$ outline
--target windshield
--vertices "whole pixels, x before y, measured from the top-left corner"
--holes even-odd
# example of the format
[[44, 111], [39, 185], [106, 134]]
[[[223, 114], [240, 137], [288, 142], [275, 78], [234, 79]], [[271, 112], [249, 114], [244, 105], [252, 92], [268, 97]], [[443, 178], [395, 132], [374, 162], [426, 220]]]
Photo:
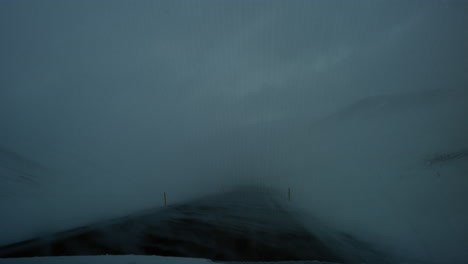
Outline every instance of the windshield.
[[468, 1], [315, 0], [305, 1], [216, 1], [212, 0], [138, 1], [5, 0], [0, 2], [0, 261], [14, 261], [15, 257], [106, 255], [154, 255], [228, 261], [325, 261], [336, 263], [468, 263], [468, 212], [466, 208], [468, 181]]

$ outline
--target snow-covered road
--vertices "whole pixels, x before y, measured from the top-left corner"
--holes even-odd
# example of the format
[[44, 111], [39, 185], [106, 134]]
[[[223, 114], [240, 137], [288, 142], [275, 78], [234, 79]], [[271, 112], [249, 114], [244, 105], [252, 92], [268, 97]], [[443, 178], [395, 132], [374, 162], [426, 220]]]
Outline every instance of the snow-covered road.
[[315, 235], [309, 232], [289, 213], [273, 191], [251, 187], [243, 187], [233, 191], [159, 209], [150, 210], [132, 215], [70, 230], [18, 243], [0, 248], [0, 257], [68, 256], [75, 255], [103, 255], [107, 254], [122, 255], [155, 255], [203, 258], [221, 261], [277, 261], [298, 260], [343, 261], [338, 255]]

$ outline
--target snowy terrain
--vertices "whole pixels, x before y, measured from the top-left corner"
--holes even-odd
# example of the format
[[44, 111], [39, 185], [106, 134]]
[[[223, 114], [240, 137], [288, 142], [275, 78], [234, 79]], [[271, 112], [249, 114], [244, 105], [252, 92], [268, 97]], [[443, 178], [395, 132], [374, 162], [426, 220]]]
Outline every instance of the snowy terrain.
[[[279, 200], [287, 201], [286, 186], [291, 187], [291, 201], [287, 205], [292, 216], [342, 257], [353, 262], [401, 263], [407, 261], [430, 263], [462, 263], [467, 258], [468, 216], [465, 209], [468, 165], [466, 151], [468, 144], [468, 128], [465, 115], [468, 102], [467, 92], [460, 90], [440, 91], [368, 98], [350, 106], [319, 122], [306, 125], [292, 122], [290, 128], [279, 125], [268, 137], [260, 140], [255, 136], [249, 135], [246, 140], [256, 142], [255, 151], [274, 150], [252, 169], [257, 173], [251, 177], [250, 183], [261, 183], [277, 191]], [[65, 212], [72, 212], [68, 221], [62, 221], [62, 225], [31, 235], [20, 229], [23, 239], [44, 235], [96, 221], [73, 218], [78, 212], [68, 207], [60, 207]], [[246, 198], [242, 204], [233, 215], [247, 213], [248, 204], [255, 200]], [[220, 218], [215, 218], [223, 228], [235, 230], [236, 223], [223, 222]], [[14, 211], [4, 204], [3, 210], [12, 213], [7, 217], [15, 219], [14, 212], [21, 212], [21, 203]], [[234, 148], [232, 158], [239, 159], [243, 152]], [[447, 260], [437, 255], [438, 250], [446, 253], [452, 258]], [[7, 235], [6, 227], [19, 224], [14, 222], [4, 222], [2, 227]], [[286, 134], [295, 139], [285, 142], [278, 140]], [[10, 242], [22, 240], [20, 236], [9, 235]], [[256, 214], [269, 218], [269, 213], [253, 210]], [[226, 200], [218, 200], [225, 207], [229, 207]], [[264, 126], [271, 128], [277, 126], [274, 122]], [[111, 218], [103, 213], [100, 219]], [[54, 219], [43, 214], [42, 219]], [[212, 140], [226, 141], [224, 137]], [[275, 148], [262, 148], [274, 144]], [[218, 158], [210, 156], [216, 164]], [[289, 177], [281, 177], [286, 171]], [[206, 157], [197, 161], [203, 163]], [[257, 132], [263, 133], [263, 128]]]
[[[464, 90], [439, 90], [366, 98], [309, 127], [306, 133], [296, 133], [297, 143], [286, 147], [282, 152], [298, 154], [280, 158], [285, 160], [296, 176], [281, 180], [284, 186], [294, 186], [294, 206], [300, 207], [299, 211], [321, 216], [322, 220], [334, 227], [349, 231], [351, 235], [371, 242], [375, 246], [386, 248], [386, 252], [401, 260], [408, 259], [431, 262], [450, 263], [464, 263], [468, 258], [468, 216], [466, 209], [468, 176], [468, 92]], [[448, 253], [441, 255], [436, 252]]]

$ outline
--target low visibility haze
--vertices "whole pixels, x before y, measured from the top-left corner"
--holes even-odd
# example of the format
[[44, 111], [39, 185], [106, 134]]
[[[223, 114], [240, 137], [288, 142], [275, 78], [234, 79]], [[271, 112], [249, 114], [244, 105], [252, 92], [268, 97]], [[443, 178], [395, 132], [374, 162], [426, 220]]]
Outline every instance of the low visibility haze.
[[0, 199], [0, 245], [102, 219], [163, 205], [163, 192], [167, 192], [169, 204], [224, 191], [240, 185], [263, 185], [283, 191], [292, 190], [292, 205], [299, 211], [305, 225], [313, 229], [311, 218], [318, 218], [338, 232], [352, 233], [399, 261], [411, 260], [434, 263], [462, 263], [468, 261], [468, 214], [462, 202], [467, 201], [468, 175], [468, 2], [460, 1], [178, 1], [11, 1], [0, 1]]

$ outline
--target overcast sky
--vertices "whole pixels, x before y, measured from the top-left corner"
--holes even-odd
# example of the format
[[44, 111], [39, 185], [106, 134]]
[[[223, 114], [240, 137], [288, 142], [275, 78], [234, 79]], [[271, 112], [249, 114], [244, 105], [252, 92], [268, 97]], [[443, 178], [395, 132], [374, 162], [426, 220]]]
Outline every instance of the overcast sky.
[[[368, 1], [21, 1], [0, 1], [0, 70], [0, 102], [1, 144], [39, 157], [38, 150], [85, 152], [95, 160], [119, 149], [129, 153], [149, 151], [177, 137], [193, 137], [194, 133], [207, 133], [223, 127], [300, 117], [307, 121], [316, 120], [362, 97], [444, 87], [466, 87], [465, 67], [468, 55], [464, 51], [467, 42], [466, 17], [467, 4], [462, 1]], [[115, 161], [127, 158], [121, 155]]]

